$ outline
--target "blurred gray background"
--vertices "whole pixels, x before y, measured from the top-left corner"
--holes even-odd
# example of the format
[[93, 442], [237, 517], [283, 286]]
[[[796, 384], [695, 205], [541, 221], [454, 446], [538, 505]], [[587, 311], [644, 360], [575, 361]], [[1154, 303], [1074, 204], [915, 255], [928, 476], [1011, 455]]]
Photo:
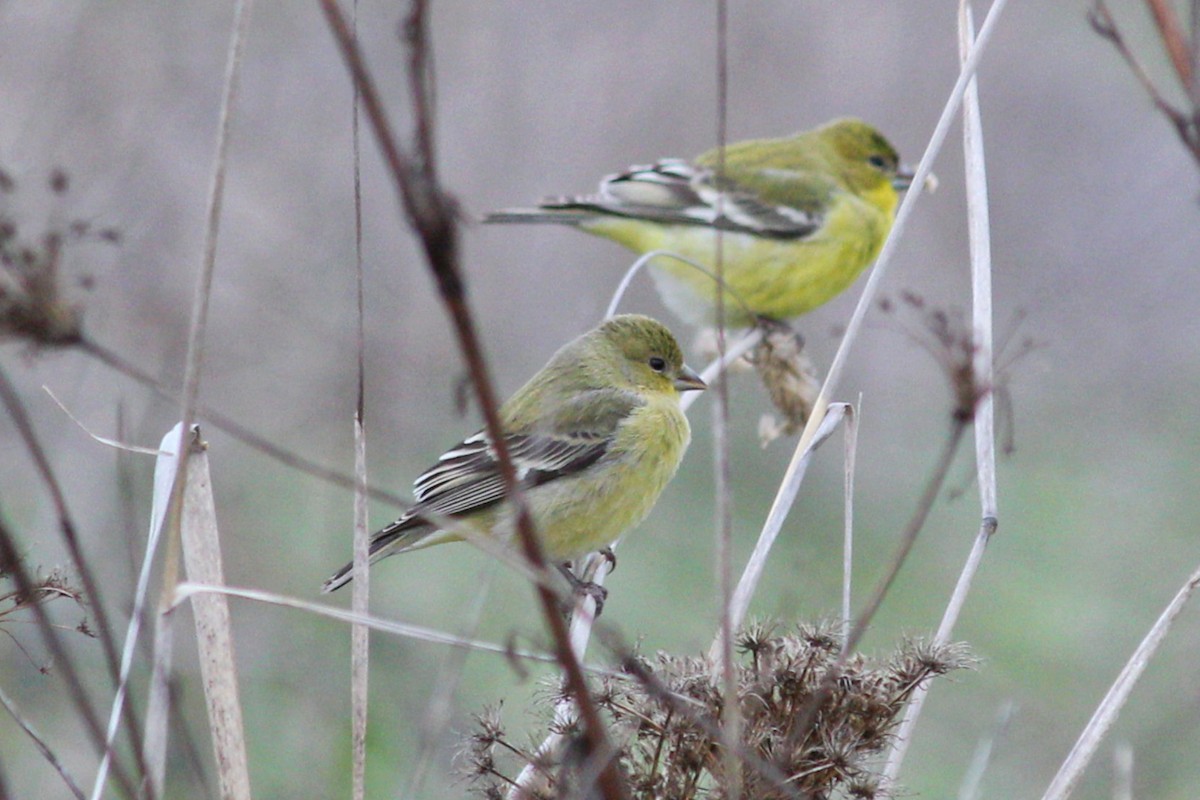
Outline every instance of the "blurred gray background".
[[[1015, 355], [1028, 337], [1038, 349], [1002, 363], [1017, 449], [1000, 464], [1000, 525], [957, 633], [983, 659], [979, 670], [935, 687], [902, 777], [919, 797], [952, 797], [975, 747], [1006, 700], [1018, 709], [983, 784], [986, 798], [1038, 796], [1118, 670], [1199, 558], [1196, 409], [1200, 230], [1197, 169], [1111, 47], [1091, 32], [1078, 2], [1013, 2], [979, 70], [993, 222], [997, 337]], [[64, 260], [70, 281], [91, 275], [95, 288], [78, 291], [90, 335], [172, 384], [181, 376], [232, 9], [229, 3], [85, 3], [0, 1], [0, 165], [19, 182], [3, 207], [31, 233], [77, 217], [124, 232], [120, 247], [78, 244]], [[355, 378], [350, 83], [315, 3], [260, 1], [254, 10], [233, 131], [201, 398], [285, 448], [349, 472]], [[591, 191], [598, 176], [638, 162], [705, 151], [717, 138], [715, 16], [712, 5], [688, 1], [582, 3], [444, 0], [433, 5], [441, 176], [471, 217], [550, 194]], [[728, 137], [778, 136], [846, 114], [870, 119], [915, 164], [956, 78], [955, 3], [730, 2]], [[364, 140], [368, 443], [371, 481], [404, 494], [417, 471], [479, 422], [454, 408], [462, 362], [372, 141]], [[152, 462], [94, 444], [38, 388], [45, 383], [94, 431], [112, 436], [123, 414], [126, 439], [155, 446], [178, 410], [80, 353], [36, 354], [6, 343], [0, 362], [23, 392], [116, 616], [124, 618], [145, 539]], [[349, 630], [342, 624], [235, 600], [232, 606], [256, 797], [349, 795]], [[468, 225], [462, 231], [470, 298], [500, 391], [511, 393], [562, 343], [597, 322], [630, 256], [614, 244], [562, 229]], [[879, 577], [945, 436], [952, 402], [940, 367], [913, 338], [913, 315], [872, 313], [838, 399], [863, 397], [857, 499], [858, 597]], [[309, 598], [350, 552], [351, 494], [279, 465], [206, 426], [229, 583]], [[653, 515], [624, 545], [604, 617], [648, 651], [702, 652], [716, 628], [710, 405], [694, 407], [694, 449]], [[1197, 611], [1190, 609], [1146, 674], [1113, 734], [1134, 747], [1137, 796], [1192, 799], [1200, 782]], [[815, 463], [756, 597], [754, 613], [791, 621], [834, 614], [839, 603], [842, 463], [836, 443]], [[899, 635], [933, 630], [976, 531], [978, 507], [967, 446], [932, 517], [864, 647], [885, 651]], [[412, 772], [426, 702], [440, 678], [445, 648], [377, 635], [373, 640], [369, 797], [396, 796]], [[936, 165], [942, 188], [921, 201], [884, 289], [959, 309], [970, 305], [958, 126]], [[457, 632], [486, 558], [464, 545], [389, 560], [373, 572], [372, 607], [380, 615]], [[90, 784], [94, 757], [32, 626], [12, 623], [0, 639], [0, 681], [76, 773]], [[732, 381], [735, 536], [739, 566], [754, 541], [794, 441], [760, 450], [754, 427], [767, 402], [752, 377]], [[0, 507], [33, 566], [67, 563], [46, 493], [7, 416], [0, 417]], [[501, 700], [517, 735], [535, 725], [522, 711], [536, 688], [496, 656], [470, 655], [452, 719], [460, 733], [483, 704]], [[405, 6], [364, 0], [359, 15], [364, 46], [400, 130], [408, 124], [397, 23]], [[515, 576], [500, 573], [478, 636], [544, 641], [531, 591]], [[61, 783], [8, 718], [0, 721], [0, 761], [16, 797], [62, 796]], [[862, 284], [801, 322], [820, 370], [825, 370]], [[1114, 13], [1158, 80], [1174, 85], [1141, 3], [1113, 0]], [[188, 619], [177, 650], [188, 723], [213, 781]], [[464, 794], [451, 769], [458, 733], [443, 737], [422, 798]], [[201, 786], [180, 747], [169, 765], [171, 796], [196, 796]], [[641, 279], [623, 308], [662, 316], [690, 341]], [[72, 647], [106, 698], [99, 644], [74, 636]], [[1076, 797], [1110, 797], [1109, 747]], [[71, 192], [55, 197], [44, 186], [54, 166], [71, 174]], [[394, 509], [374, 505], [372, 522], [386, 523]], [[144, 709], [144, 663], [134, 699]], [[60, 605], [64, 625], [79, 615]]]

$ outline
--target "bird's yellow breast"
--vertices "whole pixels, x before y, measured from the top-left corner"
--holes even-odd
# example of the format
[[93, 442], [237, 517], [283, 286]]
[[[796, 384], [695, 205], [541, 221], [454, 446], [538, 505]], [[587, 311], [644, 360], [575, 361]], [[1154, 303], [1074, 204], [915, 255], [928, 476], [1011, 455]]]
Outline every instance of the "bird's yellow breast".
[[[839, 193], [827, 209], [822, 226], [802, 239], [777, 239], [732, 232], [721, 233], [724, 281], [730, 290], [725, 299], [727, 325], [749, 326], [757, 315], [781, 320], [796, 317], [824, 303], [848, 287], [878, 254], [892, 223], [897, 193], [887, 184], [878, 191], [859, 195]], [[697, 262], [715, 275], [717, 232], [708, 227], [651, 223], [626, 218], [604, 217], [580, 225], [584, 230], [613, 240], [639, 253], [660, 249], [675, 253]], [[652, 261], [653, 273], [666, 306], [692, 324], [713, 324], [717, 291], [713, 278], [675, 259], [660, 256]]]
[[[622, 534], [645, 518], [676, 471], [690, 440], [690, 427], [678, 404], [678, 397], [673, 394], [649, 398], [647, 403], [633, 412], [618, 428], [612, 445], [599, 462], [576, 476], [564, 477], [528, 490], [526, 496], [546, 559], [555, 562], [570, 561], [609, 545]], [[506, 504], [477, 521], [489, 534], [511, 541], [515, 534], [512, 509]]]

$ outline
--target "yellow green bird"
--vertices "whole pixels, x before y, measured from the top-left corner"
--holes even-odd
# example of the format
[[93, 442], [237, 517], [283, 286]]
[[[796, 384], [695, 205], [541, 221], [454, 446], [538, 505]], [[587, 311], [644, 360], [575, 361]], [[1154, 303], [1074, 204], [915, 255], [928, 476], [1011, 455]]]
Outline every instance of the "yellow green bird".
[[[896, 150], [875, 128], [857, 119], [837, 119], [815, 129], [783, 138], [745, 141], [725, 146], [722, 178], [718, 179], [720, 149], [709, 150], [692, 161], [668, 159], [603, 178], [596, 195], [545, 199], [537, 208], [500, 210], [485, 217], [487, 222], [542, 222], [568, 224], [615, 241], [640, 254], [662, 249], [691, 259], [715, 274], [717, 230], [722, 232], [726, 324], [736, 327], [752, 326], [759, 317], [783, 321], [808, 312], [839, 294], [876, 258], [892, 224], [900, 190], [908, 187], [913, 175], [901, 168]], [[713, 278], [675, 259], [659, 257], [652, 260], [652, 272], [664, 304], [685, 321], [699, 325], [714, 324], [718, 286]]]
[[[506, 443], [546, 558], [560, 564], [606, 547], [648, 514], [679, 465], [690, 440], [690, 426], [678, 403], [682, 392], [707, 388], [698, 375], [685, 364], [677, 340], [663, 324], [641, 315], [622, 315], [610, 319], [561, 348], [548, 363], [499, 409]], [[437, 520], [452, 519], [516, 548], [514, 512], [505, 495], [497, 459], [484, 432], [476, 432], [440, 456], [414, 483], [415, 504], [397, 520], [372, 535], [369, 551], [371, 563], [387, 556], [465, 538], [460, 532], [440, 529]], [[345, 565], [324, 583], [323, 592], [333, 591], [352, 580], [352, 564]]]

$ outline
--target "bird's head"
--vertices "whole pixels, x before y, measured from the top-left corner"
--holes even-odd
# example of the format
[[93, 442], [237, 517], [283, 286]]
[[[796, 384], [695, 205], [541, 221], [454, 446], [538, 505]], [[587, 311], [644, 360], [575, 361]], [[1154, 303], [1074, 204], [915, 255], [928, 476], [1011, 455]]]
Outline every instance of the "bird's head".
[[680, 392], [705, 389], [706, 385], [696, 373], [684, 363], [682, 351], [675, 338], [664, 325], [646, 316], [629, 314], [612, 317], [593, 332], [615, 356], [614, 365], [620, 372], [620, 382], [626, 382], [634, 388], [660, 392]]
[[842, 162], [843, 179], [854, 189], [861, 193], [871, 193], [886, 189], [898, 190], [907, 188], [912, 178], [911, 172], [902, 168], [897, 152], [887, 139], [874, 128], [861, 120], [848, 118], [833, 121], [822, 127], [819, 132], [820, 136], [827, 141]]

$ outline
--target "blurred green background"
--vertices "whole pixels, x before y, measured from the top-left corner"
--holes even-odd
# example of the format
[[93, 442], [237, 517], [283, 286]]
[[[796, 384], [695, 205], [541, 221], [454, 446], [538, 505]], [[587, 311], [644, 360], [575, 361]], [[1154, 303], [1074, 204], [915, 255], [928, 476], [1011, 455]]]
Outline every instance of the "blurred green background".
[[[1038, 349], [1003, 365], [1016, 451], [1000, 463], [1000, 524], [957, 632], [982, 658], [980, 669], [934, 688], [902, 779], [918, 797], [953, 797], [976, 743], [1008, 700], [1018, 708], [983, 785], [986, 798], [1038, 797], [1127, 656], [1199, 559], [1196, 409], [1200, 231], [1196, 167], [1111, 47], [1090, 30], [1081, 1], [1012, 3], [979, 70], [993, 222], [997, 337], [1013, 355], [1029, 337]], [[91, 335], [170, 383], [181, 376], [232, 9], [228, 3], [85, 3], [0, 1], [0, 163], [20, 184], [3, 208], [30, 230], [77, 217], [123, 231], [120, 247], [74, 246], [63, 267], [95, 282], [79, 295]], [[233, 137], [200, 397], [281, 446], [349, 472], [355, 379], [350, 83], [315, 3], [260, 1], [253, 12]], [[587, 4], [536, 0], [433, 3], [441, 174], [470, 217], [551, 194], [590, 191], [600, 175], [662, 156], [693, 156], [716, 142], [715, 11], [692, 0]], [[730, 2], [728, 137], [777, 136], [845, 114], [870, 119], [915, 164], [956, 78], [955, 3]], [[427, 462], [479, 423], [453, 401], [462, 368], [451, 333], [372, 142], [364, 140], [368, 442], [371, 481], [402, 493]], [[152, 463], [93, 444], [38, 388], [45, 383], [92, 429], [112, 436], [123, 413], [128, 440], [154, 446], [178, 411], [80, 353], [38, 354], [5, 344], [0, 361], [24, 394], [116, 617], [125, 617], [145, 537]], [[299, 612], [232, 602], [255, 796], [349, 796], [349, 628]], [[630, 256], [613, 244], [565, 230], [468, 225], [462, 234], [470, 297], [501, 392], [512, 392], [561, 344], [597, 322]], [[940, 367], [914, 340], [915, 317], [872, 313], [838, 398], [863, 398], [856, 515], [859, 598], [889, 558], [948, 428], [951, 399]], [[351, 494], [281, 466], [206, 427], [229, 583], [309, 598], [350, 552]], [[716, 628], [710, 405], [695, 406], [693, 451], [652, 517], [623, 545], [604, 618], [648, 650], [703, 651]], [[1137, 796], [1193, 799], [1200, 781], [1199, 611], [1189, 609], [1150, 668], [1076, 797], [1109, 797], [1111, 742], [1133, 745]], [[757, 593], [753, 612], [795, 621], [837, 612], [841, 539], [841, 459], [835, 443], [815, 463]], [[445, 648], [376, 634], [372, 646], [369, 797], [398, 796], [414, 767], [424, 709], [442, 674]], [[864, 647], [885, 650], [900, 634], [932, 631], [975, 534], [979, 513], [966, 446], [936, 509]], [[936, 165], [942, 188], [920, 202], [884, 289], [949, 307], [970, 307], [958, 127]], [[372, 610], [384, 616], [457, 632], [486, 559], [462, 545], [389, 560], [373, 573]], [[90, 784], [95, 758], [32, 625], [12, 623], [0, 639], [0, 682], [84, 783]], [[760, 451], [754, 429], [767, 401], [749, 375], [732, 381], [735, 534], [739, 566], [751, 547], [792, 448], [787, 440]], [[49, 501], [7, 415], [0, 418], [0, 506], [34, 566], [67, 563]], [[533, 725], [521, 710], [537, 687], [495, 656], [472, 654], [455, 700], [452, 728], [463, 731], [482, 704], [502, 699], [516, 732]], [[359, 19], [365, 48], [400, 129], [408, 123], [397, 24], [404, 6], [363, 0]], [[498, 575], [478, 636], [544, 641], [532, 593], [517, 577]], [[0, 721], [0, 761], [14, 797], [63, 796], [57, 776], [7, 717]], [[824, 372], [862, 285], [802, 320], [814, 359]], [[187, 721], [214, 786], [188, 617], [176, 653]], [[1174, 86], [1142, 3], [1113, 1], [1113, 12], [1157, 79]], [[464, 794], [451, 769], [458, 733], [443, 736], [421, 798]], [[71, 638], [98, 698], [108, 698], [98, 643]], [[177, 747], [169, 767], [170, 796], [198, 796], [196, 773]], [[662, 316], [684, 335], [642, 279], [623, 307]], [[71, 192], [58, 198], [42, 187], [56, 165], [71, 174]], [[123, 494], [117, 466], [128, 459], [132, 490]], [[135, 702], [144, 711], [145, 663], [140, 664]], [[377, 504], [372, 522], [385, 523], [395, 511]], [[79, 614], [60, 604], [58, 618], [73, 625]]]

